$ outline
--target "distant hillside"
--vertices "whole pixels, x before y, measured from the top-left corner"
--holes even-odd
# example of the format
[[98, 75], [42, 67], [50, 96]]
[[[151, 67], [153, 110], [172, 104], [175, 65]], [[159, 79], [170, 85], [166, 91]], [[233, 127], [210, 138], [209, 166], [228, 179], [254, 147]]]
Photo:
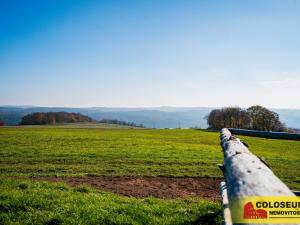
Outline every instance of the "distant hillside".
[[55, 112], [62, 111], [72, 113], [78, 113], [86, 115], [96, 120], [108, 119], [132, 122], [136, 124], [142, 124], [147, 127], [163, 128], [168, 127], [168, 128], [185, 127], [196, 127], [206, 128], [207, 125], [204, 117], [210, 112], [211, 108], [175, 108], [169, 107], [147, 108], [106, 108], [102, 107], [86, 108], [73, 108], [51, 107], [0, 107], [0, 119], [2, 118], [7, 125], [15, 125], [21, 122], [21, 118], [29, 113], [40, 112]]
[[[131, 122], [138, 124], [142, 124], [147, 127], [162, 128], [193, 127], [207, 128], [207, 124], [204, 118], [213, 108], [199, 107], [192, 108], [186, 107], [165, 107], [143, 108], [107, 108], [103, 107], [83, 108], [73, 108], [51, 107], [14, 107], [0, 107], [0, 119], [4, 120], [7, 125], [14, 125], [20, 123], [22, 117], [30, 113], [39, 112], [57, 112], [62, 111], [70, 113], [79, 113], [88, 116], [95, 120], [110, 119]], [[288, 109], [272, 109], [279, 113], [281, 120], [285, 123], [287, 127], [300, 128], [300, 110]]]
[[22, 125], [39, 125], [50, 124], [54, 125], [55, 124], [70, 123], [87, 122], [91, 122], [94, 120], [89, 117], [78, 113], [57, 112], [49, 112], [45, 113], [41, 112], [35, 112], [37, 113], [32, 113], [27, 115], [23, 117], [20, 123]]

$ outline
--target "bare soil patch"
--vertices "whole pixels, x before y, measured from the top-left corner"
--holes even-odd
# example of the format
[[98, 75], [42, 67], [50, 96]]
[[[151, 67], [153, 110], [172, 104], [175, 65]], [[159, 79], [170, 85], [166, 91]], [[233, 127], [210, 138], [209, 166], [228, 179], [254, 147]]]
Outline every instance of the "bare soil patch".
[[207, 178], [198, 178], [186, 177], [182, 178], [168, 177], [140, 177], [118, 176], [87, 176], [85, 177], [31, 177], [30, 180], [38, 180], [56, 182], [65, 182], [71, 186], [88, 185], [94, 188], [122, 195], [132, 197], [143, 198], [152, 196], [153, 197], [169, 199], [187, 197], [198, 197], [205, 198], [216, 201], [220, 200], [219, 187], [221, 179]]

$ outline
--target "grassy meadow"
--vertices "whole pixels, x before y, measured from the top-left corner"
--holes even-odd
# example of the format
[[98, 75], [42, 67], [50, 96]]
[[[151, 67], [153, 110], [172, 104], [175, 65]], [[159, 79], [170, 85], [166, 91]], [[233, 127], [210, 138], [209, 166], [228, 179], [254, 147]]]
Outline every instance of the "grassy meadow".
[[[33, 176], [94, 176], [98, 175], [115, 176], [160, 176], [183, 177], [210, 177], [219, 178], [223, 175], [216, 165], [224, 160], [219, 142], [219, 133], [188, 129], [131, 129], [112, 127], [86, 126], [50, 126], [6, 127], [0, 128], [0, 169], [1, 173], [0, 190], [0, 224], [219, 224], [221, 219], [219, 203], [197, 198], [167, 199], [148, 198], [142, 199], [125, 197], [84, 186], [80, 187], [71, 187], [62, 183], [56, 183], [38, 182], [8, 178], [14, 176], [28, 177]], [[265, 158], [274, 172], [278, 176], [292, 189], [300, 189], [300, 141], [275, 140], [250, 137], [241, 137], [249, 146], [251, 151], [257, 155]]]

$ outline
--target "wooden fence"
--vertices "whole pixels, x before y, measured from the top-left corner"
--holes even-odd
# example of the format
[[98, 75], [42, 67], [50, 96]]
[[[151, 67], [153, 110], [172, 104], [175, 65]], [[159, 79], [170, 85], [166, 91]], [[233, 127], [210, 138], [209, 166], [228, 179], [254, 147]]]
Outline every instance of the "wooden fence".
[[228, 129], [226, 128], [221, 130], [220, 140], [221, 138], [221, 144], [224, 154], [224, 165], [219, 165], [224, 174], [225, 182], [221, 182], [221, 186], [220, 186], [222, 198], [224, 220], [226, 225], [232, 225], [230, 209], [230, 204], [231, 199], [247, 196], [296, 196], [271, 170], [266, 164], [266, 163], [250, 152], [243, 142], [241, 142], [238, 138], [234, 137]]

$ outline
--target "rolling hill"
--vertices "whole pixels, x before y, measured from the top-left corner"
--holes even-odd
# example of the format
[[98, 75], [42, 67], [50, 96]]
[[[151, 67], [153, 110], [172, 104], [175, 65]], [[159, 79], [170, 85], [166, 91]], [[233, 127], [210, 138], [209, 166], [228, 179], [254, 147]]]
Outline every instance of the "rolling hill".
[[[39, 112], [58, 112], [79, 113], [90, 117], [95, 120], [108, 119], [113, 119], [141, 124], [145, 125], [146, 127], [163, 128], [194, 127], [207, 128], [205, 117], [213, 108], [205, 107], [165, 107], [143, 108], [110, 108], [102, 107], [80, 108], [50, 107], [22, 106], [2, 106], [0, 109], [0, 119], [4, 120], [7, 125], [15, 125], [19, 123], [22, 117], [30, 113]], [[272, 109], [279, 113], [280, 117], [287, 127], [294, 128], [300, 128], [300, 109]]]

